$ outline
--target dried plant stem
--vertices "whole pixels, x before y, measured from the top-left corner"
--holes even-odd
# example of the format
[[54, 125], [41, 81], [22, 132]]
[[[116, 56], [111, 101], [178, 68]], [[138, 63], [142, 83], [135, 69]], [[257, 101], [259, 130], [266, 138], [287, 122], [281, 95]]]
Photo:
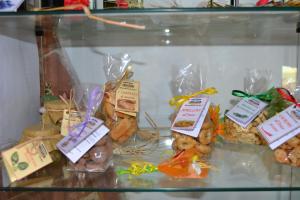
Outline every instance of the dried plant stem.
[[82, 4], [76, 4], [68, 6], [60, 7], [45, 9], [34, 9], [37, 11], [52, 11], [67, 10], [71, 10], [75, 9], [82, 8], [84, 12], [89, 19], [94, 19], [92, 20], [100, 21], [104, 23], [118, 26], [130, 28], [142, 30], [146, 29], [144, 25], [129, 24], [131, 23], [122, 22], [111, 20], [109, 20], [105, 18], [97, 16], [91, 14], [91, 12], [88, 7]]

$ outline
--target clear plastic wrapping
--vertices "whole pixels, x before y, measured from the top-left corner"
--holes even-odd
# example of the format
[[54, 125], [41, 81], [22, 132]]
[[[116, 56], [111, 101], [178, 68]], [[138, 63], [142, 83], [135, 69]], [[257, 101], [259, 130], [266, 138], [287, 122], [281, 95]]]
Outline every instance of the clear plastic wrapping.
[[[193, 137], [176, 132], [172, 130], [172, 135], [174, 139], [172, 145], [173, 150], [178, 152], [184, 150], [190, 149], [195, 147], [197, 151], [200, 155], [209, 155], [212, 149], [211, 145], [213, 141], [214, 135], [215, 127], [210, 115], [209, 111], [206, 116], [200, 131], [198, 137]], [[205, 82], [205, 78], [202, 72], [198, 66], [192, 64], [188, 64], [173, 74], [173, 78], [171, 82], [171, 88], [174, 96], [178, 96], [189, 95], [204, 89]], [[172, 123], [175, 120], [179, 107], [176, 111], [171, 117]], [[213, 108], [208, 110], [213, 111]]]
[[249, 94], [256, 94], [261, 93], [266, 91], [272, 87], [272, 75], [271, 71], [267, 70], [249, 69], [247, 69], [245, 78], [244, 79], [244, 91]]
[[[69, 162], [69, 170], [76, 171], [99, 172], [104, 172], [112, 163], [113, 150], [112, 149], [112, 143], [110, 137], [106, 135], [102, 138], [88, 151], [75, 163]], [[94, 85], [82, 85], [76, 92], [79, 94], [77, 99], [75, 99], [75, 103], [80, 110], [80, 113], [83, 113], [84, 116], [82, 116], [83, 122], [82, 124], [76, 125], [74, 126], [84, 126], [83, 124], [88, 121], [90, 117], [94, 116], [96, 112], [101, 104], [103, 97], [103, 92], [100, 88], [100, 86]]]
[[204, 89], [206, 81], [203, 71], [200, 70], [200, 68], [193, 64], [189, 64], [179, 69], [174, 68], [172, 69], [176, 69], [172, 71], [172, 79], [170, 85], [172, 92], [173, 96], [184, 95], [190, 94], [200, 90]]
[[[260, 114], [245, 128], [240, 126], [225, 116], [225, 123], [224, 121], [225, 129], [225, 139], [228, 141], [233, 142], [253, 144], [263, 145], [267, 143], [264, 140], [260, 135], [256, 127], [268, 118], [268, 114], [267, 109]], [[266, 70], [251, 69], [247, 69], [246, 75], [244, 79], [244, 91], [249, 94], [253, 95], [265, 92], [272, 86], [272, 74], [270, 71]]]
[[[286, 142], [281, 145], [277, 148], [275, 149], [274, 154], [276, 161], [280, 163], [287, 164], [292, 165], [290, 166], [300, 167], [300, 131], [299, 134], [298, 134], [290, 139]], [[297, 101], [299, 103], [300, 93], [299, 87], [296, 87], [295, 91], [293, 92], [295, 97]]]
[[[129, 81], [133, 73], [131, 70], [131, 59], [128, 54], [124, 54], [119, 57], [107, 55], [106, 60], [106, 65], [104, 66], [104, 70], [108, 81], [105, 85], [105, 92], [103, 101], [102, 106], [102, 110], [103, 116], [105, 123], [110, 129], [110, 136], [114, 142], [121, 144], [126, 142], [130, 137], [136, 133], [137, 129], [137, 113], [127, 114], [129, 113], [116, 111], [116, 103], [120, 104], [117, 102], [116, 95], [117, 90], [121, 84], [125, 81]], [[121, 105], [125, 107], [123, 108], [131, 107], [133, 104], [129, 101], [123, 101]]]
[[112, 143], [110, 137], [107, 135], [100, 140], [86, 153], [84, 155], [80, 160], [75, 163], [69, 162], [69, 170], [75, 171], [79, 171], [84, 172], [84, 171], [91, 172], [104, 172], [112, 163], [112, 158], [113, 154]]

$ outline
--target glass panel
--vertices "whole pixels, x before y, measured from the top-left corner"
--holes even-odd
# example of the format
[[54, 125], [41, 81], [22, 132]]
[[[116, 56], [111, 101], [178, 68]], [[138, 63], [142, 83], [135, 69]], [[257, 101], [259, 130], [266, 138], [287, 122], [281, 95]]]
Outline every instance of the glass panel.
[[285, 12], [222, 12], [180, 12], [178, 13], [148, 13], [138, 14], [140, 13], [121, 15], [123, 14], [116, 14], [104, 15], [107, 17], [119, 21], [144, 25], [146, 26], [146, 30], [135, 30], [108, 25], [90, 20], [83, 17], [65, 16], [61, 17], [58, 26], [58, 33], [64, 46], [166, 46], [179, 45], [183, 46], [194, 45], [295, 45], [297, 40], [296, 35], [296, 24], [300, 14], [296, 12], [283, 13]]
[[[71, 14], [78, 11], [60, 12], [36, 12], [14, 13], [1, 13], [0, 24], [5, 27], [0, 33], [12, 37], [16, 37], [21, 40], [25, 40], [26, 33], [34, 28], [31, 22], [35, 20], [51, 18], [58, 23], [58, 32], [63, 45], [72, 46], [119, 46], [123, 45], [134, 46], [153, 45], [151, 46], [188, 45], [241, 45], [245, 44], [252, 45], [292, 45], [297, 41], [295, 36], [296, 28], [296, 24], [299, 18], [299, 12], [294, 7], [288, 12], [284, 9], [280, 9], [276, 13], [267, 9], [245, 9], [241, 8], [237, 10], [228, 9], [158, 9], [141, 11], [135, 10], [120, 11], [116, 10], [94, 12], [98, 16], [104, 16], [110, 19], [139, 24], [147, 26], [145, 31], [128, 29], [105, 24], [88, 19], [84, 14]], [[165, 32], [168, 28], [171, 32]], [[55, 27], [57, 24], [51, 24]]]
[[[5, 169], [2, 169], [2, 175], [1, 190], [25, 190], [48, 191], [132, 191], [262, 191], [285, 190], [300, 190], [299, 173], [299, 169], [296, 170], [286, 165], [280, 165], [274, 161], [272, 152], [267, 148], [254, 145], [242, 145], [222, 143], [218, 143], [215, 147], [209, 161], [216, 169], [209, 172], [208, 178], [204, 179], [176, 179], [168, 177], [160, 173], [145, 174], [140, 176], [116, 175], [116, 168], [112, 167], [105, 173], [77, 173], [67, 172], [64, 159], [60, 163], [55, 163], [18, 182], [9, 185], [6, 176]], [[153, 151], [149, 154], [138, 156], [114, 156], [114, 164], [120, 168], [127, 168], [125, 161], [138, 159], [151, 162], [156, 165], [161, 161], [170, 156], [171, 140], [169, 137], [162, 137], [158, 146], [153, 146]], [[165, 129], [161, 129], [161, 134], [165, 135], [170, 132]], [[293, 178], [290, 177], [293, 171]]]
[[[51, 40], [43, 42], [50, 47], [57, 41], [61, 42], [43, 56], [48, 56], [61, 47], [69, 58], [70, 62], [80, 81], [104, 84], [106, 80], [102, 67], [105, 63], [102, 56], [108, 54], [127, 53], [132, 56], [134, 65], [135, 79], [142, 82], [140, 128], [149, 126], [144, 117], [144, 112], [147, 111], [161, 127], [170, 127], [169, 115], [173, 112], [167, 102], [172, 96], [170, 85], [172, 70], [191, 63], [204, 70], [206, 86], [215, 86], [220, 92], [213, 97], [213, 102], [221, 105], [223, 111], [231, 107], [233, 98], [231, 94], [231, 89], [243, 89], [246, 69], [256, 68], [271, 70], [273, 75], [273, 82], [275, 86], [280, 86], [288, 72], [286, 67], [294, 69], [296, 65], [296, 48], [297, 40], [296, 27], [299, 17], [299, 10], [294, 8], [272, 9], [239, 9], [239, 12], [229, 9], [186, 9], [164, 10], [145, 10], [145, 12], [130, 10], [121, 13], [117, 10], [113, 11], [95, 11], [96, 15], [116, 20], [145, 25], [147, 30], [135, 30], [108, 25], [88, 19], [85, 15], [74, 12], [50, 12], [45, 15], [41, 12], [37, 13], [6, 14], [0, 13], [1, 35], [11, 38], [35, 44], [36, 40], [32, 37], [37, 26], [44, 32], [52, 32]], [[138, 177], [118, 176], [114, 167], [103, 174], [96, 173], [84, 174], [71, 173], [66, 171], [65, 162], [55, 163], [37, 172], [24, 180], [9, 185], [5, 171], [2, 166], [1, 190], [65, 191], [247, 191], [300, 190], [300, 169], [292, 168], [285, 165], [280, 165], [273, 160], [273, 153], [266, 147], [217, 143], [209, 161], [218, 169], [211, 171], [208, 178], [203, 180], [173, 179], [159, 173], [144, 175]], [[146, 160], [157, 164], [169, 155], [171, 140], [168, 136], [170, 133], [168, 129], [161, 129], [162, 135], [166, 136], [161, 139], [158, 147], [153, 148], [151, 155], [140, 156], [140, 160]], [[130, 158], [115, 156], [115, 167], [126, 167], [123, 161]]]

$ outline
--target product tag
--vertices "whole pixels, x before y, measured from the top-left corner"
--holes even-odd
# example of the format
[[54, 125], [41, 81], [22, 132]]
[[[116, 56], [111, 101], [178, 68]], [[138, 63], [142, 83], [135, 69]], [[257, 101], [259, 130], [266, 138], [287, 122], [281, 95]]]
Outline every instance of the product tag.
[[203, 123], [208, 111], [210, 103], [209, 97], [207, 96], [201, 96], [199, 97], [190, 99], [182, 105], [172, 125], [171, 130], [187, 135], [194, 137], [198, 136]]
[[47, 165], [51, 163], [52, 161], [51, 157], [48, 152], [45, 146], [42, 142], [38, 141], [37, 141], [26, 144], [22, 145], [22, 144], [16, 146], [12, 148], [2, 152], [3, 161], [8, 173], [11, 182], [13, 182], [17, 180], [19, 180], [29, 175]]
[[61, 135], [66, 136], [68, 135], [69, 131], [69, 129], [73, 127], [73, 126], [78, 124], [82, 122], [80, 112], [72, 110], [70, 112], [66, 109], [65, 109], [63, 114], [63, 118], [61, 126]]
[[[81, 126], [74, 130], [74, 135], [69, 134], [64, 138], [60, 141], [57, 144], [58, 149], [74, 163], [78, 161], [88, 150], [92, 147], [104, 136], [109, 132], [109, 130], [103, 123], [103, 121], [94, 117], [91, 117], [90, 121], [84, 129]], [[77, 136], [75, 135], [78, 134]]]
[[298, 108], [297, 108], [293, 105], [286, 109], [276, 115], [258, 126], [258, 130], [268, 143], [271, 149], [275, 149], [276, 148], [287, 141], [288, 140], [300, 133], [300, 114]]
[[119, 87], [116, 92], [116, 96], [115, 109], [120, 112], [134, 116], [136, 116], [136, 113], [139, 112], [139, 82], [135, 81], [127, 80], [123, 81]]
[[244, 128], [245, 128], [259, 115], [268, 104], [260, 100], [253, 97], [249, 97], [251, 98], [244, 98], [236, 105], [229, 111], [226, 114], [227, 117], [232, 120], [239, 125]]

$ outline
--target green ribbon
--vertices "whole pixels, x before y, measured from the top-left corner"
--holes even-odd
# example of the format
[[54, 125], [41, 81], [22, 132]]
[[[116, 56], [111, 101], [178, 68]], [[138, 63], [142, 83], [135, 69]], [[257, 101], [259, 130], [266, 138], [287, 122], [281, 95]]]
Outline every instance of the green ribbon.
[[273, 86], [272, 88], [265, 92], [258, 94], [255, 95], [249, 94], [243, 91], [239, 90], [234, 90], [232, 91], [232, 95], [235, 96], [244, 98], [248, 98], [253, 97], [263, 101], [269, 102], [273, 99], [273, 95], [272, 95], [274, 88]]

